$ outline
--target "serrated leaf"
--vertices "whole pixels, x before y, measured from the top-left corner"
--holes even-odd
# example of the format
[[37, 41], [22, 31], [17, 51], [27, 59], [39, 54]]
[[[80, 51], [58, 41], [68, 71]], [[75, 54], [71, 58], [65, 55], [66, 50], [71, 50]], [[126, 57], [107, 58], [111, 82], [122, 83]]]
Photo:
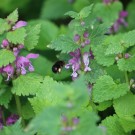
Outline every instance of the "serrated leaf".
[[6, 31], [8, 31], [11, 27], [6, 20], [0, 18], [0, 26], [1, 30], [0, 28], [0, 34], [2, 34]]
[[133, 116], [135, 113], [135, 106], [134, 108], [135, 104], [135, 95], [131, 94], [133, 93], [129, 93], [123, 96], [118, 99], [114, 100], [114, 107], [115, 111], [117, 114], [119, 116], [125, 118], [123, 117]]
[[[115, 43], [111, 43], [109, 44], [107, 49], [106, 50], [105, 55], [116, 54], [122, 53], [124, 51], [124, 47], [119, 43], [113, 42]], [[107, 56], [106, 55], [106, 57], [107, 57]]]
[[121, 84], [116, 84], [110, 76], [104, 75], [105, 76], [101, 76], [97, 81], [93, 88], [92, 93], [92, 97], [94, 102], [100, 102], [98, 103], [105, 101], [114, 99], [119, 98], [119, 97], [124, 95], [129, 91], [129, 87], [128, 84], [125, 83]]
[[85, 76], [86, 80], [90, 82], [91, 83], [95, 83], [98, 78], [103, 75], [106, 74], [106, 73], [103, 67], [99, 65], [93, 60], [92, 61], [91, 59], [90, 64], [91, 71], [86, 74]]
[[131, 117], [132, 118], [119, 118], [119, 121], [125, 132], [130, 132], [135, 129], [135, 119]]
[[100, 104], [96, 106], [97, 110], [102, 111], [103, 111], [109, 107], [113, 104], [112, 101], [107, 101], [103, 102], [99, 103]]
[[124, 46], [128, 48], [129, 47], [135, 45], [135, 37], [134, 39], [135, 35], [135, 30], [131, 30], [133, 31], [129, 31], [128, 33], [124, 34], [124, 35], [121, 41], [124, 45]]
[[69, 11], [66, 13], [64, 14], [67, 15], [71, 17], [72, 18], [77, 18], [78, 14], [78, 13], [73, 11]]
[[[103, 22], [105, 22], [109, 24], [111, 24], [115, 22], [118, 18], [119, 17], [119, 13], [122, 9], [122, 4], [119, 2], [116, 2], [112, 3], [108, 5], [109, 4], [99, 3], [95, 4], [95, 6], [93, 10], [94, 14], [96, 18], [101, 18]], [[111, 14], [111, 18], [110, 16]]]
[[[51, 78], [49, 77], [45, 77], [42, 87], [40, 92], [36, 94], [36, 97], [29, 99], [29, 100], [32, 105], [35, 112], [36, 113], [38, 113], [46, 107], [50, 106], [63, 105], [67, 104], [67, 100], [64, 99], [70, 99], [72, 103], [72, 104], [76, 105], [76, 107], [80, 108], [86, 106], [88, 104], [89, 98], [87, 88], [84, 82], [83, 78], [81, 78], [75, 81], [69, 85], [64, 84], [60, 83], [59, 83], [55, 81]], [[77, 89], [77, 94], [76, 92]]]
[[18, 9], [17, 9], [12, 12], [12, 13], [8, 15], [6, 19], [7, 19], [8, 22], [10, 22], [10, 24], [14, 24], [18, 19]]
[[23, 28], [19, 28], [13, 31], [8, 32], [6, 37], [8, 40], [10, 42], [14, 44], [24, 44], [24, 40], [26, 36], [26, 30]]
[[93, 53], [94, 53], [95, 59], [96, 60], [98, 64], [100, 64], [104, 66], [108, 66], [113, 65], [113, 64], [115, 60], [115, 55], [110, 55], [106, 56], [105, 54], [107, 47], [108, 46], [102, 45], [98, 45], [100, 46], [96, 47]]
[[28, 73], [30, 74], [22, 75], [13, 81], [12, 93], [16, 93], [15, 94], [20, 96], [21, 95], [25, 95], [23, 96], [30, 95], [35, 95], [39, 90], [40, 92], [41, 84], [41, 83], [43, 80], [42, 76], [38, 75], [39, 74], [30, 73]]
[[27, 31], [27, 35], [24, 42], [25, 47], [29, 50], [33, 49], [37, 44], [38, 42], [40, 30], [40, 25], [39, 24], [37, 25], [34, 27], [34, 26], [29, 28]]
[[14, 54], [12, 54], [14, 53], [10, 51], [5, 49], [1, 49], [0, 52], [0, 67], [8, 65], [10, 63], [14, 62], [15, 58]]
[[102, 121], [101, 125], [105, 127], [107, 132], [107, 135], [130, 135], [127, 133], [125, 133], [123, 129], [118, 120], [119, 120], [117, 116], [118, 115], [113, 115], [115, 116], [110, 116], [106, 118], [106, 119]]
[[79, 117], [80, 117], [80, 121], [75, 131], [74, 129], [71, 133], [71, 135], [84, 135], [82, 134], [89, 135], [102, 135], [104, 134], [102, 130], [98, 127], [96, 126], [96, 122], [97, 122], [99, 118], [93, 113], [88, 111], [84, 111]]
[[74, 51], [78, 48], [79, 48], [79, 44], [78, 46], [73, 40], [66, 36], [64, 35], [62, 35], [60, 36], [49, 44], [48, 47], [56, 50], [57, 51], [61, 51], [63, 53], [68, 53]]
[[123, 58], [119, 60], [118, 61], [117, 63], [119, 70], [123, 71], [127, 71], [131, 72], [131, 71], [135, 70], [135, 56], [131, 56], [130, 58], [126, 59]]
[[34, 131], [39, 133], [41, 134], [45, 133], [43, 134], [51, 134], [49, 135], [53, 134], [52, 135], [55, 133], [55, 135], [59, 135], [61, 130], [60, 129], [61, 125], [60, 122], [61, 112], [61, 108], [59, 107], [55, 108], [57, 107], [52, 107], [47, 108], [34, 119], [31, 122], [28, 127], [29, 132], [30, 131]]
[[79, 13], [79, 18], [77, 19], [80, 19], [88, 17], [88, 16], [91, 12], [93, 5], [92, 3], [91, 5], [83, 8]]
[[5, 88], [0, 88], [0, 105], [2, 105], [7, 108], [8, 108], [8, 105], [12, 97], [12, 95], [11, 90], [7, 87]]

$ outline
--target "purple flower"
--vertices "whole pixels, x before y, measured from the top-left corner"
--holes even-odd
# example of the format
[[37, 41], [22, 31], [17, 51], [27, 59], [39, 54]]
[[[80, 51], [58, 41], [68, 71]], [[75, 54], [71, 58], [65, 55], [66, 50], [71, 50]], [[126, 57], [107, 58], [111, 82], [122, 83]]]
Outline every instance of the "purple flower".
[[91, 71], [91, 68], [87, 65], [89, 65], [89, 59], [90, 53], [86, 52], [83, 54], [83, 61], [85, 66], [84, 70], [85, 72], [90, 71]]
[[33, 54], [31, 53], [26, 56], [27, 57], [22, 56], [18, 56], [16, 60], [16, 66], [19, 73], [20, 71], [22, 75], [26, 74], [27, 71], [26, 70], [27, 67], [30, 72], [34, 71], [34, 68], [31, 63], [29, 59], [32, 58], [36, 58], [40, 55], [36, 54]]
[[126, 53], [125, 56], [126, 60], [127, 59], [131, 56], [129, 53]]
[[14, 31], [16, 29], [27, 25], [27, 22], [23, 21], [18, 21], [12, 28]]
[[5, 38], [2, 42], [1, 46], [2, 48], [6, 48], [9, 44], [8, 40], [6, 39]]
[[86, 40], [85, 41], [85, 45], [86, 45], [90, 44], [90, 40], [88, 39]]
[[80, 35], [78, 34], [77, 33], [74, 37], [74, 41], [76, 42], [80, 40]]
[[77, 125], [79, 122], [79, 118], [73, 118], [72, 121], [74, 125]]
[[24, 48], [24, 45], [20, 45], [18, 46], [13, 48], [13, 52], [16, 57], [17, 57], [21, 49]]
[[83, 36], [84, 38], [88, 38], [89, 37], [89, 33], [87, 31], [85, 32], [84, 32]]
[[15, 123], [19, 118], [19, 116], [15, 114], [12, 114], [12, 115], [8, 117], [6, 121], [6, 125], [11, 125]]
[[8, 65], [4, 67], [3, 66], [2, 72], [5, 72], [7, 75], [8, 76], [6, 81], [10, 81], [9, 80], [12, 76], [14, 73], [14, 67], [10, 64]]
[[123, 10], [123, 12], [122, 10], [119, 14], [120, 17], [127, 17], [128, 16], [128, 12]]
[[107, 4], [111, 3], [111, 0], [103, 0], [103, 3]]
[[69, 60], [68, 64], [64, 67], [68, 69], [71, 65], [73, 72], [71, 75], [73, 78], [76, 78], [78, 75], [77, 71], [80, 69], [80, 58], [81, 54], [80, 53], [80, 49], [75, 50], [74, 52], [70, 52], [70, 55], [74, 57], [73, 58]]

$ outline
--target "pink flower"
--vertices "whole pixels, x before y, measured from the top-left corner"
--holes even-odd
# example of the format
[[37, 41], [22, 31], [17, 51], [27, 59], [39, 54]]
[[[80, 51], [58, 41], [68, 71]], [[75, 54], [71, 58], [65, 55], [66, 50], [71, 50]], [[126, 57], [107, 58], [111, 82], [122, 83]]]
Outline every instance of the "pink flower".
[[1, 46], [2, 48], [6, 48], [9, 44], [8, 40], [6, 39], [5, 38], [2, 42]]
[[23, 27], [27, 25], [27, 22], [23, 21], [19, 21], [11, 28], [14, 30], [18, 28]]
[[89, 59], [90, 53], [89, 52], [85, 52], [83, 55], [83, 61], [85, 66], [84, 70], [85, 72], [90, 71], [91, 71], [91, 68], [89, 66]]
[[4, 67], [3, 68], [3, 72], [2, 70], [3, 74], [5, 72], [7, 75], [8, 76], [6, 81], [9, 81], [10, 77], [11, 78], [14, 73], [14, 67], [10, 64]]
[[16, 60], [16, 66], [19, 73], [20, 71], [22, 75], [26, 74], [27, 71], [26, 70], [27, 67], [30, 72], [34, 71], [34, 68], [31, 63], [29, 59], [32, 58], [36, 58], [40, 55], [31, 53], [27, 55], [26, 57], [22, 56], [18, 56]]

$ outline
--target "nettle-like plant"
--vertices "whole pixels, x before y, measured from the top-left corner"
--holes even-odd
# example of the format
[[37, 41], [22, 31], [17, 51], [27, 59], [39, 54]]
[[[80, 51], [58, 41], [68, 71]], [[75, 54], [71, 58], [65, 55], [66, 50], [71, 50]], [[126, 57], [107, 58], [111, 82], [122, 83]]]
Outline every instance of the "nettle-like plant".
[[119, 30], [124, 29], [127, 25], [126, 19], [127, 12], [122, 10], [122, 4], [117, 1], [104, 0], [103, 3], [99, 3], [85, 7], [78, 13], [73, 11], [69, 11], [65, 15], [71, 16], [72, 20], [69, 24], [67, 33], [59, 36], [50, 43], [47, 47], [60, 52], [57, 59], [65, 62], [64, 69], [71, 73], [71, 81], [58, 82], [48, 75], [44, 77], [36, 73], [29, 73], [34, 71], [34, 67], [32, 65], [31, 58], [38, 58], [38, 54], [28, 53], [24, 57], [23, 52], [26, 50], [30, 51], [37, 45], [40, 31], [40, 25], [30, 26], [24, 21], [18, 21], [18, 14], [17, 9], [5, 19], [0, 19], [1, 48], [0, 51], [0, 103], [1, 107], [0, 114], [0, 121], [1, 135], [36, 135], [84, 135], [132, 135], [135, 128], [135, 106], [134, 108], [135, 100], [134, 90], [135, 86], [134, 80], [135, 60], [134, 52], [135, 38], [134, 39], [135, 29], [126, 33], [118, 33]]

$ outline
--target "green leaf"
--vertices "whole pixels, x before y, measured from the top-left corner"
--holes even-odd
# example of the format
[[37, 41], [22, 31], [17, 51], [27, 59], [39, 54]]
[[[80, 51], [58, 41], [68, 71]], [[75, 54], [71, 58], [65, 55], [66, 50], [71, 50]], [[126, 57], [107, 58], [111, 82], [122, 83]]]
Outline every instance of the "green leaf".
[[8, 14], [10, 15], [6, 17], [8, 18], [6, 18], [9, 23], [10, 21], [10, 24], [15, 24], [15, 23], [18, 19], [18, 9], [14, 10], [11, 14]]
[[127, 71], [131, 72], [131, 71], [135, 70], [135, 56], [131, 56], [130, 58], [126, 59], [123, 58], [119, 60], [118, 61], [117, 63], [119, 70], [123, 71]]
[[[123, 48], [119, 42], [118, 44], [116, 43], [111, 44], [113, 43], [109, 44], [107, 49], [105, 53], [105, 55], [115, 54], [122, 53], [124, 50], [124, 46]], [[107, 56], [106, 55], [106, 57], [107, 57]]]
[[32, 26], [32, 28], [37, 24], [41, 24], [40, 32], [39, 35], [39, 39], [37, 45], [34, 47], [37, 49], [43, 50], [47, 50], [49, 48], [45, 47], [53, 40], [58, 36], [59, 32], [58, 26], [50, 21], [46, 20], [33, 20], [28, 23]]
[[105, 126], [107, 133], [107, 135], [130, 135], [127, 133], [125, 133], [122, 127], [119, 122], [119, 120], [117, 116], [118, 115], [113, 115], [115, 116], [110, 116], [106, 118], [106, 119], [102, 121], [101, 125], [104, 126]]
[[114, 99], [119, 98], [119, 97], [124, 95], [129, 91], [129, 87], [128, 84], [125, 83], [121, 84], [116, 84], [110, 76], [104, 75], [105, 76], [101, 76], [97, 81], [93, 88], [92, 93], [92, 97], [95, 103], [96, 102], [101, 102]]
[[10, 30], [11, 27], [6, 20], [0, 18], [0, 34], [2, 34], [6, 31]]
[[22, 106], [21, 110], [23, 119], [28, 119], [33, 118], [35, 114], [34, 113], [33, 109], [30, 103], [28, 101], [26, 104]]
[[125, 132], [130, 132], [135, 129], [135, 119], [131, 117], [132, 118], [119, 118], [119, 121]]
[[26, 36], [26, 30], [23, 28], [19, 28], [13, 31], [8, 32], [6, 37], [8, 40], [10, 42], [14, 44], [24, 44], [24, 40]]
[[[97, 18], [101, 18], [103, 22], [105, 22], [109, 24], [113, 24], [118, 18], [119, 17], [119, 13], [122, 9], [122, 4], [119, 2], [114, 2], [110, 4], [99, 3], [95, 4], [95, 6], [93, 10], [95, 18], [96, 17]], [[110, 16], [111, 14], [111, 18]]]
[[56, 50], [57, 51], [61, 51], [63, 53], [68, 53], [74, 51], [78, 48], [79, 48], [79, 44], [78, 46], [73, 40], [66, 36], [64, 35], [62, 35], [60, 36], [49, 44], [48, 47]]
[[79, 117], [80, 117], [80, 120], [78, 125], [77, 126], [76, 130], [73, 130], [71, 133], [71, 135], [84, 135], [82, 134], [89, 135], [103, 135], [103, 131], [98, 127], [96, 126], [96, 122], [100, 119], [93, 113], [88, 111], [84, 111]]
[[98, 103], [100, 104], [96, 106], [97, 110], [102, 111], [103, 111], [112, 105], [112, 101], [105, 101], [100, 103]]
[[135, 106], [134, 108], [135, 104], [135, 95], [131, 94], [133, 93], [129, 93], [123, 96], [118, 99], [114, 100], [114, 107], [115, 111], [117, 114], [119, 116], [124, 118], [125, 117], [131, 116], [135, 115]]
[[60, 131], [61, 125], [60, 120], [61, 114], [62, 112], [60, 107], [52, 107], [52, 108], [50, 107], [48, 108], [47, 108], [38, 115], [37, 116], [36, 118], [32, 120], [30, 124], [29, 124], [27, 129], [30, 131], [34, 131], [40, 133], [40, 134], [44, 134], [53, 135], [55, 132], [55, 135], [60, 135], [61, 129]]
[[78, 13], [73, 11], [69, 11], [66, 13], [64, 14], [67, 15], [71, 17], [72, 18], [77, 18], [78, 17]]
[[13, 53], [13, 52], [10, 51], [5, 49], [1, 49], [0, 52], [0, 67], [8, 65], [10, 63], [14, 62], [15, 61], [15, 57]]
[[21, 95], [25, 96], [28, 95], [35, 95], [39, 90], [40, 92], [41, 84], [41, 83], [43, 80], [42, 76], [38, 75], [39, 74], [30, 73], [28, 73], [30, 74], [22, 75], [15, 80], [13, 82], [12, 93], [16, 93], [15, 94], [20, 96]]
[[8, 108], [8, 105], [11, 100], [12, 96], [11, 90], [7, 87], [2, 87], [4, 88], [0, 88], [0, 105], [2, 105], [7, 108]]
[[114, 55], [110, 55], [106, 56], [105, 54], [107, 47], [108, 46], [103, 45], [99, 45], [99, 46], [94, 49], [96, 50], [93, 50], [94, 55], [96, 60], [98, 64], [100, 64], [104, 66], [108, 66], [113, 65], [113, 64], [115, 60], [115, 56]]
[[83, 8], [79, 13], [79, 18], [77, 19], [82, 19], [88, 17], [88, 16], [91, 12], [93, 5], [92, 3], [91, 5]]
[[[75, 81], [69, 85], [64, 84], [60, 83], [59, 83], [55, 81], [51, 78], [49, 77], [45, 77], [43, 84], [40, 91], [36, 94], [36, 97], [29, 99], [29, 100], [32, 105], [35, 112], [36, 113], [38, 113], [46, 107], [49, 106], [63, 105], [66, 106], [68, 104], [66, 99], [70, 99], [71, 102], [79, 108], [87, 106], [89, 99], [87, 88], [84, 82], [83, 78], [81, 78]], [[76, 91], [77, 89], [77, 93]]]
[[121, 41], [127, 49], [129, 47], [135, 45], [135, 37], [134, 39], [135, 35], [135, 30], [131, 30], [133, 31], [129, 31], [128, 33], [124, 34], [124, 35]]
[[38, 23], [38, 25], [31, 27], [27, 30], [27, 35], [24, 42], [25, 47], [29, 50], [33, 49], [37, 44], [38, 42], [40, 30], [40, 26]]
[[91, 71], [86, 74], [85, 76], [87, 81], [89, 81], [91, 83], [95, 83], [97, 79], [101, 76], [105, 74], [105, 71], [103, 67], [98, 64], [97, 64], [95, 60], [91, 60], [90, 63], [90, 65]]

